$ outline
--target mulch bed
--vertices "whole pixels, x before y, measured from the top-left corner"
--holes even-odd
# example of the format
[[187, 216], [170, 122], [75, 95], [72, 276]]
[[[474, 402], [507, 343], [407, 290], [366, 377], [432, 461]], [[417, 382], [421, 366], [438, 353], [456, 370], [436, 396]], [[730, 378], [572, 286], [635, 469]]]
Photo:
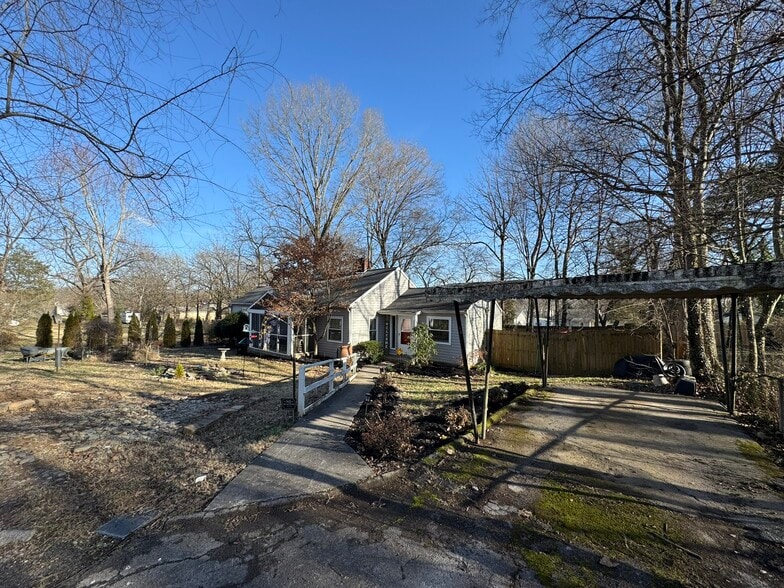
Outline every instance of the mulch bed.
[[[382, 377], [378, 379], [367, 400], [362, 404], [346, 437], [346, 442], [378, 473], [388, 472], [413, 463], [432, 453], [439, 447], [457, 438], [471, 429], [470, 403], [467, 397], [460, 398], [427, 414], [415, 417], [408, 415], [400, 408], [401, 392], [390, 380]], [[489, 413], [494, 412], [528, 389], [524, 382], [506, 382], [490, 389], [489, 402]], [[477, 416], [481, 415], [482, 392], [475, 396]], [[432, 376], [432, 369], [425, 375]]]

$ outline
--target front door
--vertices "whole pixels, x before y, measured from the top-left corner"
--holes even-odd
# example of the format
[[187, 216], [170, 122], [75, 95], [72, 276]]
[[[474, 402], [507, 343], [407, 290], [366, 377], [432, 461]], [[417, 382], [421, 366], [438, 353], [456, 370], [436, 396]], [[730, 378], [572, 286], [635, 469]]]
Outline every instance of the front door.
[[408, 355], [409, 353], [409, 346], [411, 337], [411, 333], [413, 329], [413, 317], [409, 316], [401, 315], [397, 317], [398, 333], [397, 331], [398, 348], [402, 350], [403, 354]]

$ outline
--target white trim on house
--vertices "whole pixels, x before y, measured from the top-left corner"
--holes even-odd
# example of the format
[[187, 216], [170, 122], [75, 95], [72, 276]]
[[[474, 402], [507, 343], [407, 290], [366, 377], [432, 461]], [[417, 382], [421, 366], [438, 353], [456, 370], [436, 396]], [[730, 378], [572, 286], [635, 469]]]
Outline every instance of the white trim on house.
[[[447, 341], [439, 341], [433, 338], [434, 342], [438, 345], [450, 346], [452, 343], [452, 330], [451, 326], [452, 322], [452, 317], [446, 316], [440, 316], [437, 315], [433, 316], [427, 316], [427, 323], [428, 329], [432, 337], [434, 330], [431, 325], [431, 322], [435, 320], [447, 320], [447, 326], [446, 330], [447, 336]], [[444, 329], [434, 329], [439, 332], [444, 332]]]
[[[332, 342], [343, 342], [344, 328], [344, 324], [343, 317], [337, 316], [330, 316], [327, 323], [327, 341]], [[332, 329], [331, 324], [332, 320], [340, 320], [340, 338], [336, 339], [331, 338], [331, 333]]]

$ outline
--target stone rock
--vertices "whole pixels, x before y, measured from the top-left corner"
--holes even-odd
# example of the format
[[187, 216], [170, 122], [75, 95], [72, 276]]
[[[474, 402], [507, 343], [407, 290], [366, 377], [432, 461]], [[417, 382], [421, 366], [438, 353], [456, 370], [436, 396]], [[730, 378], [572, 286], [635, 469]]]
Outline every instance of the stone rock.
[[616, 568], [620, 565], [619, 563], [614, 561], [608, 557], [604, 556], [599, 560], [599, 564], [605, 567], [610, 568]]
[[13, 543], [26, 542], [30, 541], [35, 533], [33, 530], [23, 530], [7, 529], [5, 530], [0, 530], [0, 547]]
[[94, 445], [86, 444], [88, 445], [83, 445], [75, 447], [72, 451], [72, 452], [76, 454], [83, 453], [90, 451], [94, 449]]

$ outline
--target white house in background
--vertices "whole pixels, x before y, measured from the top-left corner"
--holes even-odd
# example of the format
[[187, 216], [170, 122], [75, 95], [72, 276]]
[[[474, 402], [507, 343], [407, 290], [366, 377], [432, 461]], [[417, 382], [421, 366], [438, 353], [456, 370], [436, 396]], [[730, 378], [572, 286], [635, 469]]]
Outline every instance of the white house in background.
[[[318, 337], [318, 355], [327, 358], [340, 356], [342, 346], [372, 340], [380, 342], [388, 355], [396, 355], [398, 348], [406, 356], [409, 352], [410, 335], [414, 327], [423, 323], [428, 325], [437, 346], [436, 362], [458, 366], [462, 361], [453, 305], [449, 303], [435, 303], [427, 301], [423, 289], [414, 287], [407, 275], [400, 269], [371, 269], [357, 274], [351, 282], [340, 294], [329, 316], [318, 317], [315, 326]], [[229, 303], [232, 312], [246, 312], [249, 317], [251, 344], [248, 352], [278, 356], [291, 356], [295, 349], [297, 353], [313, 353], [316, 347], [314, 333], [295, 333], [292, 338], [292, 325], [286, 316], [272, 314], [264, 308], [266, 299], [274, 296], [274, 287], [260, 287]], [[461, 305], [460, 311], [466, 342], [467, 354], [471, 365], [477, 362], [489, 324], [489, 302], [480, 302]], [[496, 309], [494, 328], [500, 329], [503, 320], [500, 305]]]

